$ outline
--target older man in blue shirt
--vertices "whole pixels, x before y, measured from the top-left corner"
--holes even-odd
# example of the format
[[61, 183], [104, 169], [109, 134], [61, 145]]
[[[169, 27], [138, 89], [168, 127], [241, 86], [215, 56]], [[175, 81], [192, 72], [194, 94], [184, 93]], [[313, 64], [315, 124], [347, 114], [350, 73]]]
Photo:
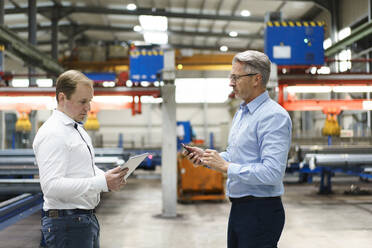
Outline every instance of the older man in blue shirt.
[[204, 165], [227, 174], [227, 195], [232, 203], [228, 227], [228, 248], [272, 248], [276, 247], [283, 229], [285, 217], [284, 210], [281, 200], [281, 196], [284, 192], [283, 180], [291, 138], [291, 131], [292, 127], [291, 120], [287, 112], [276, 102], [271, 100], [266, 89], [266, 85], [269, 79], [271, 62], [267, 56], [260, 52], [250, 50], [234, 55], [230, 77], [230, 85], [234, 91], [235, 95], [243, 100], [233, 119], [226, 151], [220, 153], [209, 149], [205, 150], [195, 147], [189, 147], [192, 153], [184, 152], [195, 165]]

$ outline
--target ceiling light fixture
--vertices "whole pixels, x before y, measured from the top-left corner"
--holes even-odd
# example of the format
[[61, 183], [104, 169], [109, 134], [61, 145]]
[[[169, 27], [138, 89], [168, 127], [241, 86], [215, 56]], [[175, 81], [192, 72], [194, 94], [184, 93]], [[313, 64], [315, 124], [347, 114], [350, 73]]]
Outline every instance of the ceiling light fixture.
[[133, 27], [133, 30], [136, 32], [141, 32], [142, 31], [142, 27], [139, 25], [137, 25]]
[[131, 4], [128, 4], [126, 8], [131, 11], [133, 11], [137, 9], [137, 6], [133, 3], [129, 3]]
[[242, 15], [240, 16], [247, 17], [251, 15], [251, 12], [248, 10], [242, 10], [240, 14]]
[[235, 31], [231, 31], [230, 33], [229, 31], [229, 36], [232, 37], [237, 37], [238, 35], [239, 34]]
[[167, 17], [162, 16], [158, 16], [140, 15], [139, 17], [139, 21], [141, 25], [143, 32], [144, 39], [147, 43], [156, 44], [167, 44], [168, 42], [168, 37], [167, 33], [168, 23]]
[[228, 51], [228, 47], [224, 45], [220, 47], [220, 51], [224, 52]]

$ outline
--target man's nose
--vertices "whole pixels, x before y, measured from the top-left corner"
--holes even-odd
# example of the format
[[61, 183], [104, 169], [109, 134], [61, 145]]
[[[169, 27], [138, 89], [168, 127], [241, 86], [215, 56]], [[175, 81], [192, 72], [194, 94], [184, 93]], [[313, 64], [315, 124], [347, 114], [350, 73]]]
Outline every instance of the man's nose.
[[87, 112], [90, 111], [91, 108], [90, 103], [87, 103], [85, 108]]

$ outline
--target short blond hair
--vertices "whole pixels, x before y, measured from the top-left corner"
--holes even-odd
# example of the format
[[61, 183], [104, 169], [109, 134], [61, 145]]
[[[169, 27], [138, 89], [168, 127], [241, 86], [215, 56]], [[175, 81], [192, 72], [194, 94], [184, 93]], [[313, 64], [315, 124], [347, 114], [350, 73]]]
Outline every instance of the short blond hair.
[[93, 82], [86, 76], [81, 72], [76, 70], [69, 70], [64, 72], [57, 78], [56, 87], [56, 94], [57, 104], [58, 102], [58, 96], [60, 92], [64, 93], [66, 96], [68, 100], [71, 96], [75, 91], [78, 83], [87, 84], [93, 86]]

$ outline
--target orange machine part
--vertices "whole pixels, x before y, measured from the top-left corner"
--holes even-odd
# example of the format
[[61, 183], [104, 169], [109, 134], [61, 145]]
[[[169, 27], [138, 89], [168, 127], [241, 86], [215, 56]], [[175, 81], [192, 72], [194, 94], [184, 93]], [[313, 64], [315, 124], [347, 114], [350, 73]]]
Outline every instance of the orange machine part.
[[201, 166], [200, 167], [196, 167], [186, 158], [179, 154], [178, 157], [178, 200], [182, 202], [183, 201], [213, 200], [225, 200], [224, 181], [223, 174], [214, 170], [205, 168]]

